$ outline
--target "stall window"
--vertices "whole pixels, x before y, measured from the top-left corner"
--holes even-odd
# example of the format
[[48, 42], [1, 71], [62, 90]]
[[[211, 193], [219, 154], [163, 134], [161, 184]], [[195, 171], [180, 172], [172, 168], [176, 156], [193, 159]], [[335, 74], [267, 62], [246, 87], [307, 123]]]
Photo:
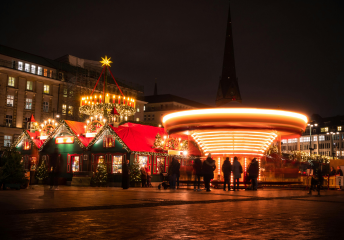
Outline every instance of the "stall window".
[[75, 172], [79, 172], [80, 170], [80, 156], [72, 156], [72, 171]]
[[106, 135], [108, 136], [104, 136], [103, 141], [103, 146], [104, 148], [108, 148], [115, 147], [115, 137], [112, 135]]
[[141, 168], [142, 167], [146, 167], [148, 164], [148, 156], [139, 156], [138, 159], [140, 167]]
[[157, 162], [156, 171], [158, 174], [162, 173], [166, 171], [165, 162], [165, 157], [157, 157]]
[[112, 173], [122, 173], [122, 166], [123, 156], [121, 155], [115, 155], [113, 156], [112, 157]]
[[31, 149], [31, 145], [29, 140], [27, 139], [25, 139], [23, 145], [23, 149], [26, 150], [30, 150]]

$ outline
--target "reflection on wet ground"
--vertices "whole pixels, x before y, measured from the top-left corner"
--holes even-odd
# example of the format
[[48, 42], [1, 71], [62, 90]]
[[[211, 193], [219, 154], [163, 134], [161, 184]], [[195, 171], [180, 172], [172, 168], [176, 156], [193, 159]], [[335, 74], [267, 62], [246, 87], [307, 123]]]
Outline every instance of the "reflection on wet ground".
[[171, 238], [202, 239], [236, 238], [241, 239], [286, 239], [295, 238], [299, 239], [330, 238], [340, 239], [343, 235], [341, 225], [344, 219], [344, 191], [323, 191], [321, 197], [306, 195], [307, 191], [295, 190], [262, 190], [254, 192], [245, 191], [233, 192], [225, 192], [221, 190], [214, 190], [210, 193], [187, 190], [164, 190], [132, 188], [128, 190], [124, 190], [117, 188], [88, 188], [62, 187], [57, 191], [46, 191], [40, 186], [33, 189], [16, 191], [0, 191], [0, 228], [3, 239], [44, 238], [111, 238], [120, 239], [124, 238], [147, 239]]

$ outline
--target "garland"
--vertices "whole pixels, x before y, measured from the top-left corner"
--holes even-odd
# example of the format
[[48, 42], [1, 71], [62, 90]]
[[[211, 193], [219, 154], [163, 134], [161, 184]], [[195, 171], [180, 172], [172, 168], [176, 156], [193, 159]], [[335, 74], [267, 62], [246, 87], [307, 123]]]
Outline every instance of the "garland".
[[116, 115], [112, 113], [113, 109], [115, 108], [120, 116], [131, 116], [135, 114], [136, 112], [135, 108], [130, 106], [116, 103], [98, 103], [96, 104], [84, 105], [79, 107], [79, 113], [92, 116], [95, 115], [104, 115], [104, 108], [107, 112], [108, 117], [115, 117]]

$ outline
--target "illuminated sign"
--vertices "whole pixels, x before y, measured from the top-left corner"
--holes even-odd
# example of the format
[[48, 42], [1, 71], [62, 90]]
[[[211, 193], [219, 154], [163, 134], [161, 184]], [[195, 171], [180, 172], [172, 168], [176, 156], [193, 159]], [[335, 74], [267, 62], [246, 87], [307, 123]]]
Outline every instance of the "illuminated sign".
[[58, 137], [55, 139], [55, 143], [58, 144], [69, 144], [74, 143], [74, 137], [72, 136], [64, 136], [62, 137]]
[[93, 132], [95, 133], [87, 133], [85, 134], [86, 138], [94, 138], [95, 137], [97, 133]]
[[46, 135], [44, 136], [40, 136], [40, 140], [45, 140], [49, 137]]

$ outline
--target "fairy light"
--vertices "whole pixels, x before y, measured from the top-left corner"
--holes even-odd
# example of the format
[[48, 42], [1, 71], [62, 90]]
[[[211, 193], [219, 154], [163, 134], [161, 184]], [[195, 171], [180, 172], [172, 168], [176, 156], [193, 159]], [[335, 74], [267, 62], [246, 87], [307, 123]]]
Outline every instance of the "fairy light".
[[259, 175], [258, 179], [260, 182], [261, 178], [261, 158], [258, 158], [259, 170]]
[[221, 171], [221, 165], [220, 167], [221, 162], [221, 158], [219, 156], [218, 159], [218, 175], [220, 175]]

